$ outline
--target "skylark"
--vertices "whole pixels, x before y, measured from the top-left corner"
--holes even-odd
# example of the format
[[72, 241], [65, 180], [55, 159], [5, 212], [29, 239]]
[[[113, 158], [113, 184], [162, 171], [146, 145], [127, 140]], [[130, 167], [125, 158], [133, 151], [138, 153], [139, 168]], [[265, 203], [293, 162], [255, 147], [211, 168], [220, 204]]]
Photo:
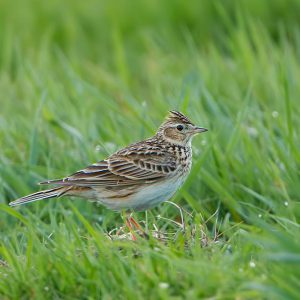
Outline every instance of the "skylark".
[[8, 205], [13, 206], [50, 198], [65, 196], [76, 196], [93, 200], [99, 202], [110, 209], [119, 211], [124, 210], [142, 211], [153, 207], [171, 198], [184, 182], [191, 169], [192, 159], [191, 139], [197, 134], [207, 131], [207, 129], [195, 126], [186, 116], [177, 111], [170, 111], [165, 121], [163, 122], [154, 136], [145, 140], [130, 145], [125, 148], [118, 151], [107, 158], [91, 165], [73, 174], [62, 179], [52, 180], [41, 182], [42, 185], [55, 185], [56, 187], [31, 194], [13, 201]]

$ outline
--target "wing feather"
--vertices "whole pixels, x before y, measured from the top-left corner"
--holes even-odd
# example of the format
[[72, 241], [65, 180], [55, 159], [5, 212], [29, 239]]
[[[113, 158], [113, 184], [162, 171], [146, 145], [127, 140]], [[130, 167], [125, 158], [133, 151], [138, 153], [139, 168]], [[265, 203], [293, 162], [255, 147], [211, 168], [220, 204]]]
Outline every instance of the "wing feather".
[[147, 183], [156, 181], [171, 175], [176, 169], [176, 161], [174, 157], [167, 152], [157, 151], [157, 147], [150, 149], [148, 149], [141, 151], [129, 151], [116, 153], [107, 159], [96, 163], [85, 168], [63, 179], [47, 181], [40, 184], [54, 184], [66, 186], [72, 185], [73, 186], [105, 186], [128, 185], [135, 185], [141, 182]]

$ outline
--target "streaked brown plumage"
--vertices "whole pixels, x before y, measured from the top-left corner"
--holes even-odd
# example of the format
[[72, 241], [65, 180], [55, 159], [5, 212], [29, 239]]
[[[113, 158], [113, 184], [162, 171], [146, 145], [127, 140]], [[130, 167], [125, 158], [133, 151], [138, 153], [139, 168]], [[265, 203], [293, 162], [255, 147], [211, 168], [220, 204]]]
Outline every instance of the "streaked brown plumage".
[[39, 200], [67, 195], [72, 196], [77, 196], [97, 201], [109, 208], [115, 210], [130, 209], [138, 211], [147, 209], [171, 198], [184, 181], [189, 173], [191, 168], [192, 158], [191, 140], [194, 135], [201, 132], [206, 132], [205, 128], [197, 127], [185, 116], [181, 113], [176, 111], [171, 111], [154, 136], [143, 141], [135, 143], [113, 154], [106, 159], [89, 166], [69, 176], [62, 179], [45, 181], [40, 184], [47, 184], [56, 185], [57, 187], [32, 194], [13, 201], [9, 205], [14, 206]]

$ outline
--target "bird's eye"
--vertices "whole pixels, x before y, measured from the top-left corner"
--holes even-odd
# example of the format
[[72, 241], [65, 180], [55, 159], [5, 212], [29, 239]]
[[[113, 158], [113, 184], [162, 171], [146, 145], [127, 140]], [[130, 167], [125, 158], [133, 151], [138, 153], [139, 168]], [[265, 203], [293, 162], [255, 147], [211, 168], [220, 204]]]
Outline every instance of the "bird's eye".
[[177, 125], [177, 129], [178, 131], [182, 131], [184, 127], [182, 126], [184, 125]]

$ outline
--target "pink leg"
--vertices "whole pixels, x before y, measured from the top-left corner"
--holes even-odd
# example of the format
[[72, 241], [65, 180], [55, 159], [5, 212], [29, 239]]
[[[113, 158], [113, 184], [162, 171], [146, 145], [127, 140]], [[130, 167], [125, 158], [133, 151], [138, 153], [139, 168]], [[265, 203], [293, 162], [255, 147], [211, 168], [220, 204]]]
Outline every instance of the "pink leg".
[[128, 219], [128, 221], [136, 227], [136, 229], [140, 230], [143, 236], [148, 239], [149, 238], [148, 234], [144, 231], [137, 221], [131, 216]]
[[137, 240], [136, 235], [135, 237], [134, 233], [130, 220], [126, 218], [126, 219], [125, 223], [130, 232], [132, 236], [132, 240], [135, 241]]

